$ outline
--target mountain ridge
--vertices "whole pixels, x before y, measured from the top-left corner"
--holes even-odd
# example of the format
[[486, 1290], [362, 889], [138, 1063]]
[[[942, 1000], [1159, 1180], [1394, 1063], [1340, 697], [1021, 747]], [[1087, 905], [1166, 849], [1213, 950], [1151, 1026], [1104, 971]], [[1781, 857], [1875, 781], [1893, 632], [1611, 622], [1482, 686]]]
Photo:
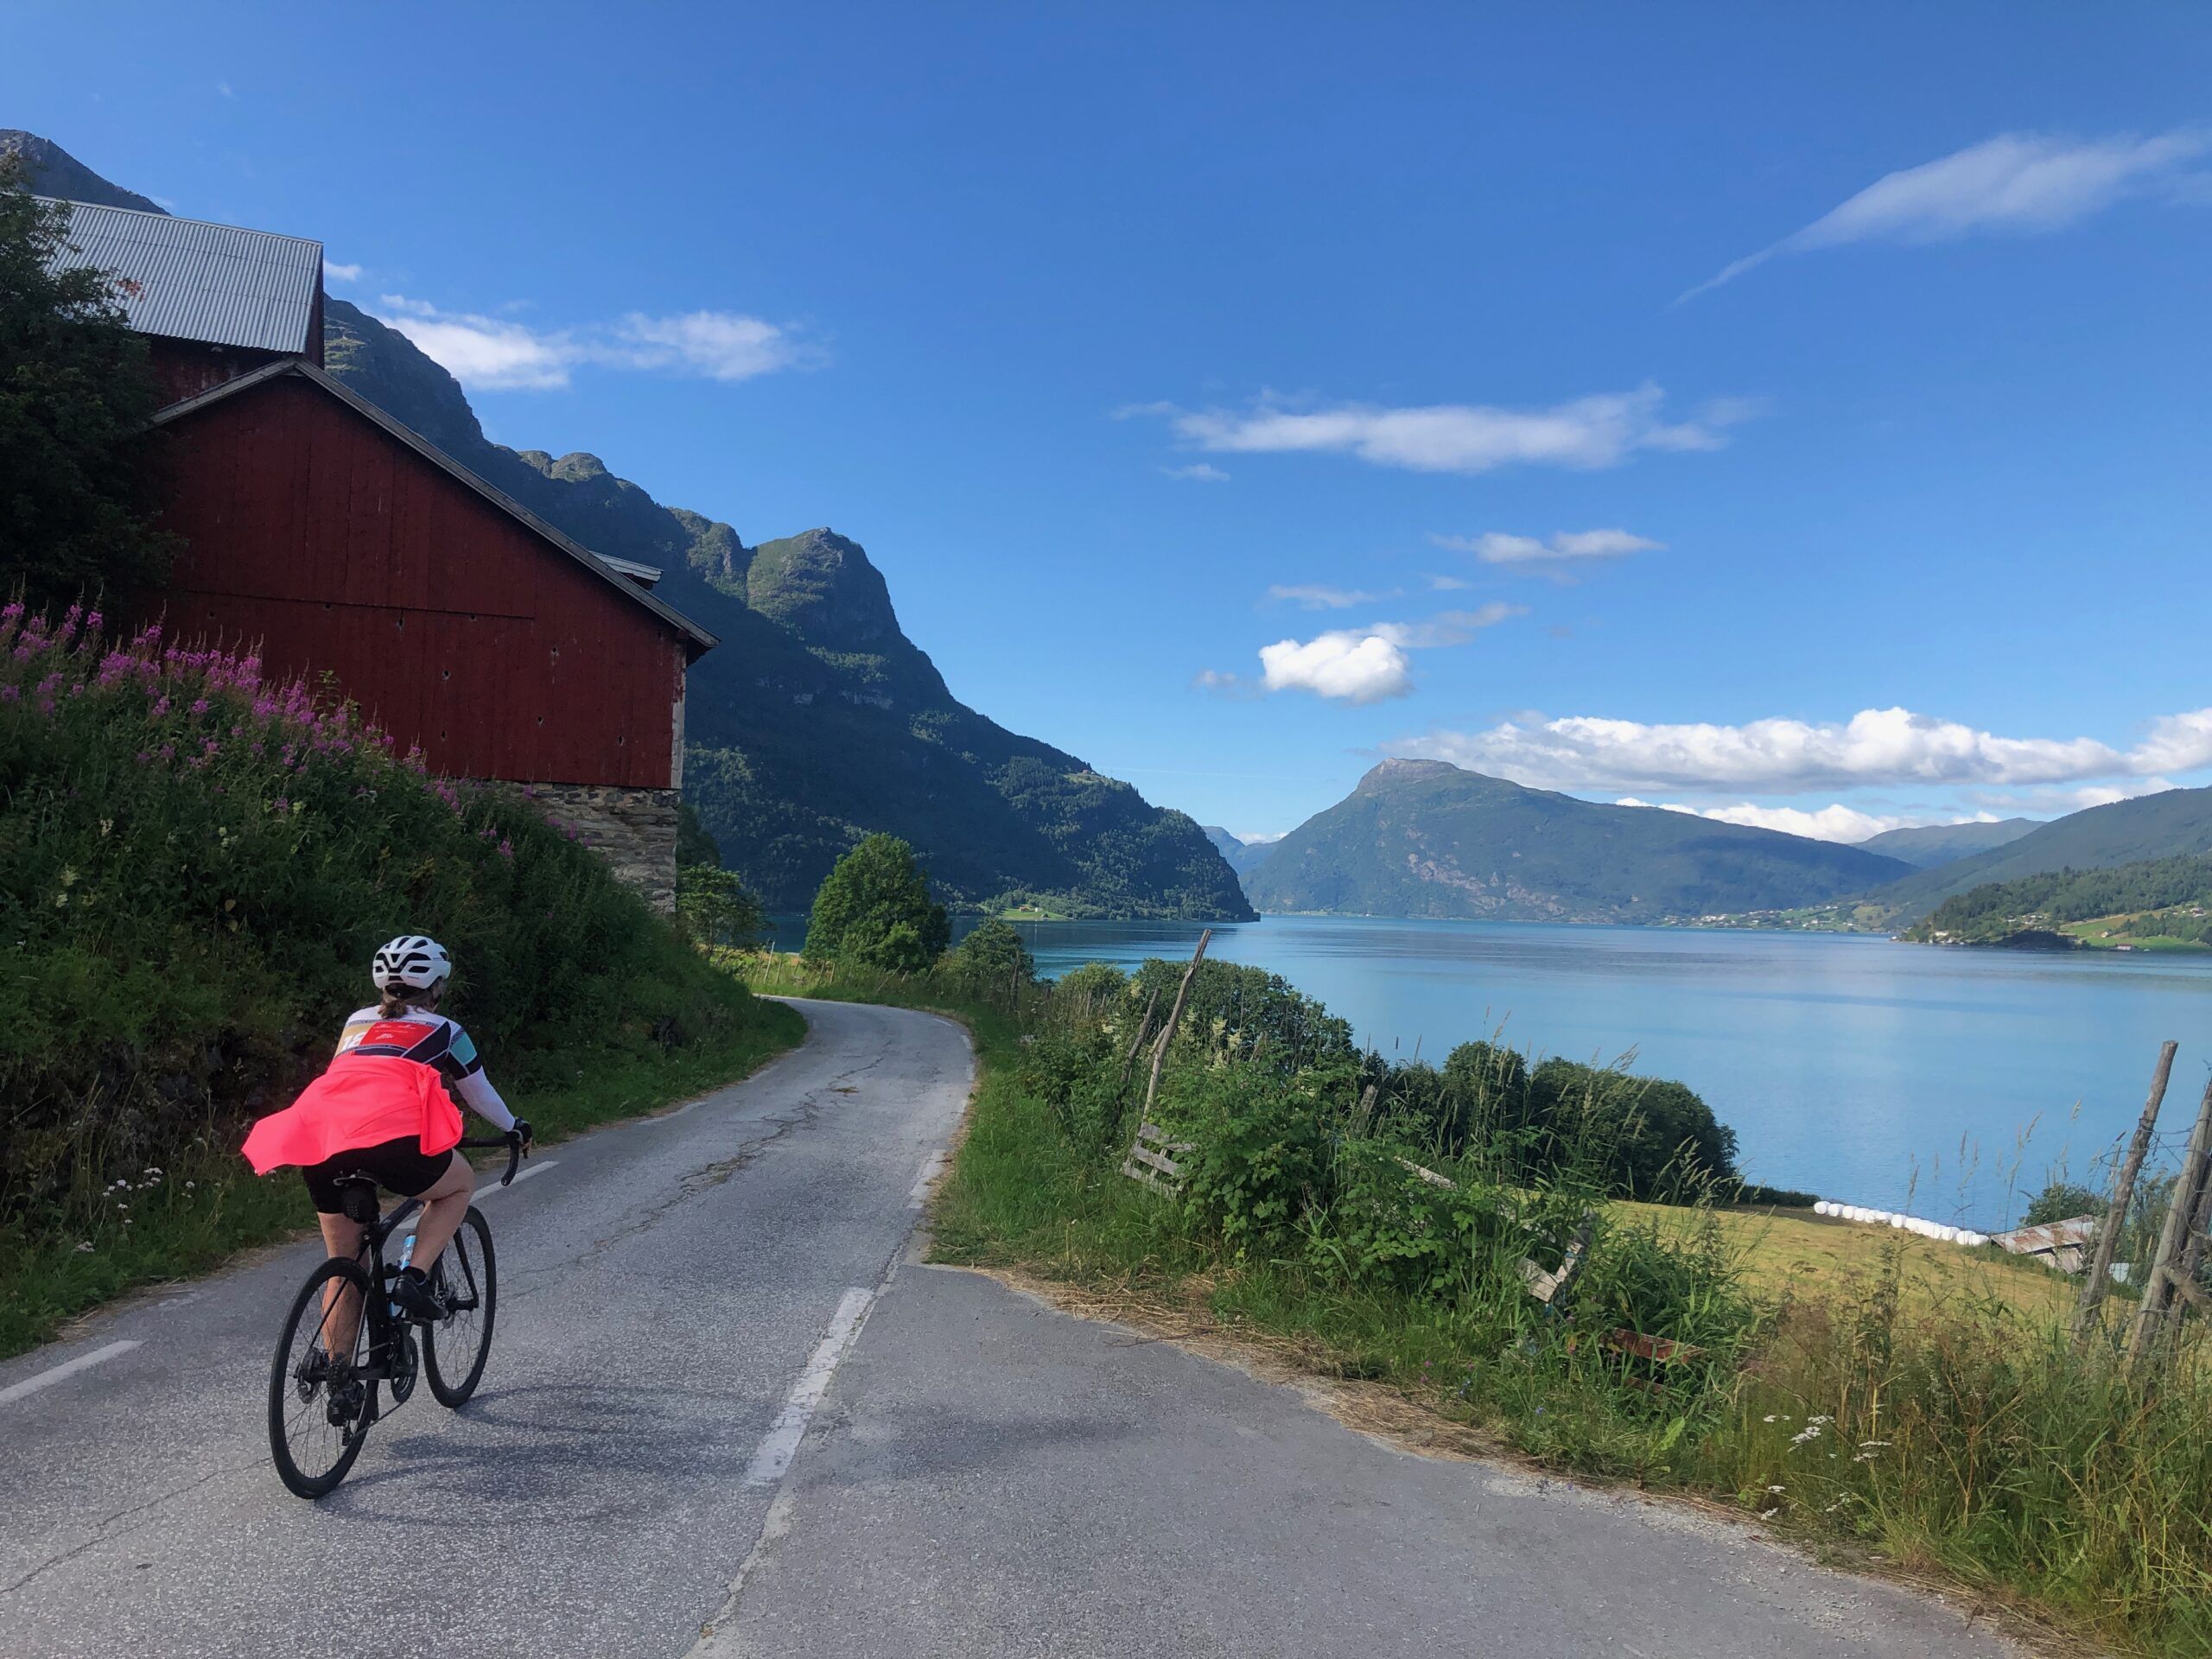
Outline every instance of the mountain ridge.
[[1827, 902], [1910, 872], [1901, 861], [1854, 848], [1652, 808], [1604, 805], [1471, 772], [1442, 761], [1392, 758], [1370, 770], [1344, 799], [1294, 830], [1246, 880], [1247, 897], [1263, 912], [1310, 912], [1564, 922], [1646, 923]]
[[1904, 827], [1883, 832], [1852, 844], [1868, 850], [1898, 858], [1919, 869], [1931, 868], [1999, 847], [2036, 830], [2041, 822], [2021, 817], [1991, 822], [1976, 821]]

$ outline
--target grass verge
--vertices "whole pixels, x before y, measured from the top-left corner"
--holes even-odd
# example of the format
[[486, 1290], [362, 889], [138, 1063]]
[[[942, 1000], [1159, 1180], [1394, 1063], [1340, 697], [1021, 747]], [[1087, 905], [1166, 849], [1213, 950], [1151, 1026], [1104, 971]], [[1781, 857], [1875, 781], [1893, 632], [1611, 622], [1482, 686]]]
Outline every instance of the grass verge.
[[1198, 1202], [1166, 1200], [1123, 1178], [1037, 1085], [1037, 1013], [980, 1003], [942, 980], [824, 971], [785, 957], [761, 969], [761, 988], [929, 1008], [964, 1017], [976, 1034], [982, 1071], [967, 1133], [932, 1211], [935, 1258], [1064, 1287], [1067, 1305], [1128, 1317], [1159, 1331], [1258, 1342], [1275, 1360], [1354, 1384], [1370, 1402], [1385, 1388], [1439, 1425], [1443, 1444], [1487, 1446], [1554, 1468], [1722, 1505], [1825, 1557], [1952, 1592], [2069, 1649], [2079, 1643], [2164, 1659], [2212, 1652], [2212, 1383], [2200, 1347], [2148, 1377], [2132, 1374], [2101, 1344], [2077, 1354], [2063, 1333], [2072, 1287], [2043, 1271], [1893, 1233], [1794, 1217], [1609, 1205], [1616, 1241], [1649, 1236], [1664, 1249], [1627, 1254], [1656, 1271], [1687, 1250], [1712, 1268], [1707, 1283], [1745, 1295], [1754, 1310], [1748, 1340], [1722, 1364], [1683, 1378], [1602, 1357], [1590, 1334], [1501, 1342], [1497, 1306], [1466, 1291], [1416, 1294], [1340, 1272], [1327, 1252], [1294, 1246], [1240, 1251], [1205, 1222]]

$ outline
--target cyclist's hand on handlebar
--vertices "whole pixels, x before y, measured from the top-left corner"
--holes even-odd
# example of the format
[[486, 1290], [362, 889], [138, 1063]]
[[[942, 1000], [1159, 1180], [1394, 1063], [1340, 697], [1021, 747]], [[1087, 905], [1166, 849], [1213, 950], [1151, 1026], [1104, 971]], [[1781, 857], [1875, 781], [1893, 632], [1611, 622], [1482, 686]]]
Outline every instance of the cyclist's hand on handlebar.
[[533, 1138], [532, 1127], [527, 1119], [516, 1118], [512, 1134], [519, 1147], [525, 1154], [531, 1150]]

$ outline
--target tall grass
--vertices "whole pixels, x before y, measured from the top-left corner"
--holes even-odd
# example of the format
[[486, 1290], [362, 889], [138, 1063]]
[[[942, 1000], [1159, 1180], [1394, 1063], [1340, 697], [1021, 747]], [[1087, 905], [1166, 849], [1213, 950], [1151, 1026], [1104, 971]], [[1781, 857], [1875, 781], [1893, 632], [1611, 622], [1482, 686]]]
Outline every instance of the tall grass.
[[[1859, 1548], [1903, 1570], [1971, 1586], [1992, 1601], [2132, 1653], [2197, 1656], [2212, 1650], [2212, 1380], [2201, 1346], [2133, 1372], [2107, 1340], [2076, 1350], [2056, 1317], [1991, 1294], [1935, 1303], [1903, 1294], [1905, 1239], [1888, 1240], [1877, 1269], [1858, 1279], [1755, 1296], [1711, 1205], [1668, 1216], [1606, 1203], [1604, 1147], [1586, 1147], [1531, 1183], [1524, 1148], [1491, 1128], [1446, 1149], [1405, 1122], [1363, 1119], [1342, 1077], [1255, 1065], [1235, 1032], [1214, 1025], [1177, 1045], [1158, 1115], [1197, 1146], [1181, 1198], [1164, 1198], [1116, 1173], [1141, 1080], [1115, 1100], [1138, 1007], [1116, 973], [1094, 965], [1050, 986], [975, 993], [940, 976], [841, 973], [780, 957], [762, 972], [782, 989], [964, 1011], [977, 1031], [984, 1071], [966, 1139], [933, 1215], [935, 1250], [944, 1259], [1017, 1268], [1179, 1313], [1198, 1294], [1217, 1320], [1276, 1334], [1319, 1370], [1378, 1381], [1547, 1465], [1732, 1501], [1783, 1535]], [[1557, 1313], [1526, 1294], [1520, 1261], [1554, 1266], [1563, 1232], [1588, 1206], [1598, 1215], [1584, 1275]], [[1667, 1363], [1626, 1355], [1606, 1338], [1618, 1327], [1687, 1345]], [[1453, 1182], [1447, 1189], [1406, 1167], [1410, 1161]]]
[[246, 1120], [277, 1106], [327, 1058], [343, 1015], [372, 998], [364, 966], [374, 944], [401, 931], [429, 931], [448, 944], [460, 963], [448, 1009], [471, 1027], [502, 1090], [552, 1131], [728, 1076], [796, 1037], [799, 1021], [712, 968], [524, 791], [431, 779], [348, 709], [302, 683], [266, 681], [251, 653], [166, 644], [155, 628], [115, 641], [79, 607], [54, 621], [12, 604], [0, 609], [0, 1352], [38, 1338], [60, 1317], [140, 1278], [186, 1270], [303, 1217], [295, 1179], [253, 1182], [235, 1154]]

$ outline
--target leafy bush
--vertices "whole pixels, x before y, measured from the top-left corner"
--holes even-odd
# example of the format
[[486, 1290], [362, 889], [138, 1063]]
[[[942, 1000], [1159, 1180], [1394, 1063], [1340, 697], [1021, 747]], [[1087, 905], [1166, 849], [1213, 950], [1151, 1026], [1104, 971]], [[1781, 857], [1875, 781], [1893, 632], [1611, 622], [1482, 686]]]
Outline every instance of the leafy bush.
[[709, 865], [679, 863], [675, 899], [677, 921], [688, 937], [697, 944], [743, 950], [759, 943], [770, 930], [761, 902], [744, 887], [737, 874]]
[[228, 1153], [247, 1116], [273, 1109], [327, 1057], [341, 1016], [372, 998], [365, 966], [374, 945], [400, 931], [429, 931], [449, 945], [458, 963], [450, 1008], [476, 1035], [504, 1090], [572, 1081], [585, 1066], [665, 1053], [731, 1033], [753, 1016], [744, 988], [710, 969], [592, 853], [516, 791], [430, 779], [344, 708], [319, 707], [303, 685], [264, 683], [253, 658], [163, 646], [155, 629], [110, 648], [99, 618], [73, 607], [57, 626], [13, 604], [0, 611], [0, 1245], [106, 1211], [100, 1197], [111, 1175]]
[[1558, 1167], [1588, 1160], [1603, 1171], [1611, 1190], [1626, 1196], [1671, 1198], [1702, 1191], [1712, 1182], [1735, 1177], [1736, 1141], [1733, 1131], [1719, 1123], [1706, 1102], [1679, 1082], [1638, 1077], [1620, 1071], [1551, 1058], [1536, 1067], [1529, 1078], [1527, 1116], [1543, 1166]]
[[[1357, 1058], [1350, 1025], [1279, 976], [1256, 968], [1208, 960], [1200, 963], [1185, 1004], [1183, 1029], [1224, 1040], [1230, 1039], [1274, 1073], [1286, 1076], [1304, 1068], [1337, 1062], [1350, 1064]], [[1153, 958], [1144, 963], [1134, 977], [1138, 1003], [1156, 991], [1162, 1012], [1171, 1006], [1186, 965]]]
[[1291, 1249], [1307, 1209], [1325, 1198], [1330, 1149], [1324, 1106], [1301, 1078], [1289, 1085], [1255, 1065], [1209, 1068], [1181, 1077], [1166, 1116], [1186, 1132], [1197, 1148], [1184, 1156], [1184, 1203], [1194, 1222], [1218, 1236], [1231, 1257], [1268, 1257]]
[[1004, 996], [1035, 982], [1035, 963], [1017, 930], [1004, 920], [990, 919], [981, 924], [946, 956], [944, 967], [959, 982], [979, 994]]
[[879, 833], [867, 837], [838, 861], [815, 896], [804, 949], [808, 957], [905, 973], [920, 973], [931, 968], [945, 950], [950, 931], [944, 907], [931, 900], [926, 879], [906, 842]]

